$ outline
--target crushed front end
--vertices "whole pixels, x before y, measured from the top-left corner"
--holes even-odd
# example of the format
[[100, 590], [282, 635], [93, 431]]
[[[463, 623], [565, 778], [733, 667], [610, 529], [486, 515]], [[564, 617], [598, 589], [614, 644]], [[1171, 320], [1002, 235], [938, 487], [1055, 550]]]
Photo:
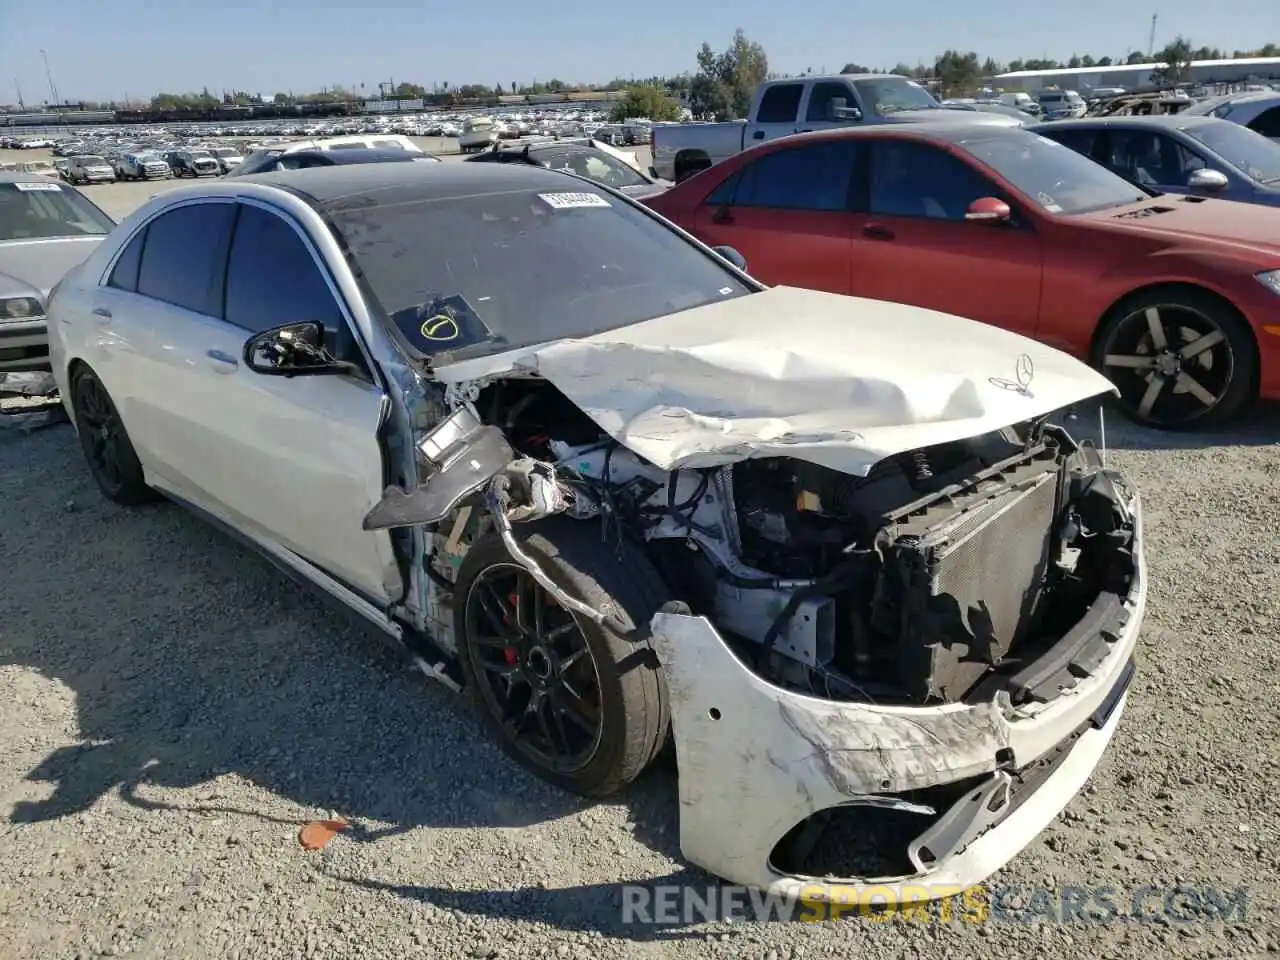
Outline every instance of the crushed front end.
[[666, 673], [679, 766], [682, 851], [691, 861], [730, 881], [794, 896], [820, 897], [823, 883], [940, 895], [983, 880], [1019, 852], [1058, 814], [1094, 770], [1122, 714], [1146, 595], [1138, 494], [1120, 473], [1105, 468], [1097, 451], [1046, 419], [962, 442], [891, 457], [860, 478], [789, 460], [748, 460], [720, 471], [715, 490], [733, 517], [726, 542], [708, 536], [708, 519], [693, 515], [680, 548], [684, 598], [653, 618], [654, 643]]

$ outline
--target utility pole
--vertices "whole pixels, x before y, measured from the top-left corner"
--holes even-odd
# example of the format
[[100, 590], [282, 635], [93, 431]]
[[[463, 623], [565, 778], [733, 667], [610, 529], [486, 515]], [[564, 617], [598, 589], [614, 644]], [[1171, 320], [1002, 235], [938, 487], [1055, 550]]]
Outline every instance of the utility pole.
[[1148, 57], [1153, 56], [1154, 50], [1154, 46], [1158, 14], [1158, 12], [1152, 14], [1149, 38], [1148, 53]]
[[46, 50], [42, 49], [40, 51], [45, 68], [53, 104], [56, 105], [60, 102], [56, 88], [53, 80]]

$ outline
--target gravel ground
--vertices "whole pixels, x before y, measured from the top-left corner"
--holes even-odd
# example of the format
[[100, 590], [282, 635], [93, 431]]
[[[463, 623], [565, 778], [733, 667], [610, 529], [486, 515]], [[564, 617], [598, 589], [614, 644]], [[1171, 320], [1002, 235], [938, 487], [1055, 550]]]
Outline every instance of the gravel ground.
[[[1174, 437], [1112, 427], [1112, 462], [1130, 471], [1144, 492], [1152, 582], [1140, 667], [1118, 735], [1092, 782], [1059, 820], [992, 882], [1018, 891], [1111, 885], [1123, 906], [1136, 888], [1170, 886], [1250, 888], [1246, 922], [933, 924], [855, 919], [817, 924], [745, 922], [637, 927], [622, 922], [623, 884], [712, 883], [679, 858], [673, 771], [657, 768], [615, 802], [589, 804], [556, 792], [503, 758], [458, 698], [407, 669], [401, 659], [237, 545], [172, 505], [125, 511], [104, 501], [92, 485], [68, 425], [0, 435], [0, 556], [0, 875], [0, 956], [20, 958], [129, 957], [570, 957], [897, 958], [994, 957], [1244, 957], [1280, 952], [1280, 815], [1273, 784], [1280, 776], [1275, 720], [1280, 700], [1275, 624], [1280, 621], [1279, 410], [1269, 407], [1226, 435]], [[320, 853], [306, 853], [296, 843], [299, 823], [334, 813], [353, 824]]]

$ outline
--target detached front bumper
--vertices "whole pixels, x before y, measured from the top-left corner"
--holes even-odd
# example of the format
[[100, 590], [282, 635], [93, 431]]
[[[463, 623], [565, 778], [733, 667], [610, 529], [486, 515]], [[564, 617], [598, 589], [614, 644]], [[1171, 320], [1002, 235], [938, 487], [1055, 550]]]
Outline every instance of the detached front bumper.
[[[834, 701], [787, 691], [762, 680], [736, 657], [707, 618], [661, 612], [652, 620], [654, 642], [668, 682], [679, 773], [681, 849], [690, 861], [731, 882], [809, 901], [873, 894], [898, 902], [945, 897], [982, 881], [1006, 864], [1056, 817], [1094, 771], [1123, 713], [1146, 596], [1141, 507], [1133, 497], [1135, 575], [1124, 601], [1105, 606], [1042, 658], [1041, 686], [1062, 679], [1068, 688], [1046, 701], [1014, 706], [1004, 692], [985, 703], [957, 703], [934, 707], [892, 707]], [[773, 862], [773, 849], [796, 827], [817, 812], [844, 807], [884, 808], [899, 803], [895, 795], [967, 782], [963, 794], [929, 820], [906, 848], [912, 869], [894, 876], [803, 876], [780, 871]]]

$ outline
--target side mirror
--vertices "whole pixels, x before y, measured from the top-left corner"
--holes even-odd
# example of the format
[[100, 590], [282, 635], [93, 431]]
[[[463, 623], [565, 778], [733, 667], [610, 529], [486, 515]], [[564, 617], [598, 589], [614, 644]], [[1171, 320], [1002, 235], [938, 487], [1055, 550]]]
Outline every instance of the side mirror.
[[712, 247], [713, 251], [738, 269], [743, 272], [747, 272], [747, 260], [741, 253], [731, 246], [723, 245]]
[[971, 203], [965, 214], [965, 221], [993, 224], [1000, 224], [1007, 223], [1011, 217], [1011, 209], [1007, 203], [997, 198], [991, 197], [981, 197]]
[[285, 377], [349, 373], [357, 369], [355, 365], [335, 359], [323, 346], [324, 328], [320, 323], [310, 321], [285, 325], [255, 333], [244, 343], [243, 356], [244, 365], [255, 373]]
[[1218, 192], [1228, 187], [1229, 181], [1227, 177], [1219, 171], [1210, 169], [1197, 169], [1188, 175], [1187, 185], [1190, 189], [1208, 192]]
[[848, 106], [847, 98], [835, 97], [828, 102], [827, 109], [827, 121], [839, 121], [844, 120], [857, 121], [862, 119], [862, 111], [856, 106]]

